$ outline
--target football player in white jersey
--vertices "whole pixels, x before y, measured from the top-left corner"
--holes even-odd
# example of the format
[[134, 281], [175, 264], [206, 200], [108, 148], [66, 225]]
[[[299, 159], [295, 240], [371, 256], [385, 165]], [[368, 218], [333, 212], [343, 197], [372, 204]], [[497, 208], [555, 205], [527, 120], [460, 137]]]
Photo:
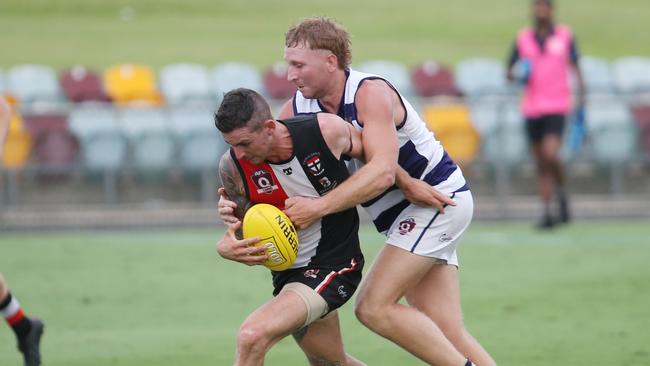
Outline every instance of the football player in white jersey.
[[[288, 78], [299, 88], [294, 97], [284, 105], [279, 118], [305, 113], [326, 112], [337, 114], [362, 131], [362, 140], [366, 162], [356, 171], [357, 162], [351, 165], [356, 172], [328, 195], [317, 199], [294, 197], [287, 200], [286, 212], [297, 227], [305, 227], [323, 215], [363, 203], [379, 231], [387, 233], [387, 241], [362, 283], [356, 298], [355, 312], [361, 322], [375, 332], [391, 340], [428, 364], [458, 366], [475, 364], [483, 366], [495, 365], [495, 361], [465, 328], [461, 309], [456, 248], [463, 233], [471, 221], [473, 206], [471, 194], [460, 170], [447, 155], [412, 107], [389, 82], [377, 75], [364, 74], [350, 68], [351, 57], [349, 35], [342, 26], [326, 18], [310, 18], [288, 30], [285, 41], [285, 60], [288, 64]], [[222, 196], [219, 205], [221, 217], [228, 222], [235, 220], [230, 214], [236, 205]], [[388, 162], [396, 160], [400, 163], [396, 172]], [[404, 296], [409, 305], [398, 303]]]

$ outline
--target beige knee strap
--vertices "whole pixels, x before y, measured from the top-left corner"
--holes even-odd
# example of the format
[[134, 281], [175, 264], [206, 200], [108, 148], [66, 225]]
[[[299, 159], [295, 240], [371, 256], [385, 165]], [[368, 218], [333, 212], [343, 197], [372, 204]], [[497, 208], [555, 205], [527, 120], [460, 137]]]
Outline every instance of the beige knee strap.
[[297, 294], [304, 302], [307, 308], [307, 318], [305, 322], [301, 327], [301, 328], [310, 324], [320, 318], [328, 312], [329, 308], [325, 300], [314, 290], [305, 284], [297, 282], [292, 282], [285, 285], [281, 291], [282, 292], [287, 291], [291, 291]]

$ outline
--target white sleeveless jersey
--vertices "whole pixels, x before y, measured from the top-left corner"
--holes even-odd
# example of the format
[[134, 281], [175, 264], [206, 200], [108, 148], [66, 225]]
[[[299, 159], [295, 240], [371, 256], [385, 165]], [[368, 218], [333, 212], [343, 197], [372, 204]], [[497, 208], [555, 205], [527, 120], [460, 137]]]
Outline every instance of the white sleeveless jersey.
[[[351, 69], [346, 71], [347, 79], [345, 89], [337, 115], [349, 122], [359, 131], [363, 130], [363, 121], [358, 121], [356, 112], [355, 99], [357, 91], [365, 80], [380, 79], [385, 81], [399, 96], [406, 112], [405, 120], [397, 128], [397, 134], [399, 150], [398, 164], [411, 175], [429, 183], [442, 193], [450, 195], [456, 192], [465, 191], [469, 189], [461, 170], [451, 159], [412, 106], [388, 81], [381, 76], [359, 72]], [[410, 204], [398, 187], [394, 185], [373, 199], [362, 204], [369, 214], [378, 230], [383, 233], [387, 230], [402, 211]], [[294, 115], [325, 112], [318, 99], [306, 99], [298, 90], [293, 99], [293, 109]], [[353, 159], [348, 162], [348, 168], [351, 173], [363, 167], [363, 162]]]

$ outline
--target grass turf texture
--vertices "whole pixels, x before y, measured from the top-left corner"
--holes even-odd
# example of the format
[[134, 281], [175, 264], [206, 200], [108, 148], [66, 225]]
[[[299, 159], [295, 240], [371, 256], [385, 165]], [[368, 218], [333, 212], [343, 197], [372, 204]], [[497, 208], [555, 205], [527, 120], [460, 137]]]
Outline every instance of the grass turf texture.
[[[407, 0], [392, 2], [331, 0], [326, 2], [275, 1], [171, 0], [104, 1], [100, 0], [3, 0], [0, 4], [0, 23], [3, 29], [0, 33], [1, 67], [5, 68], [22, 63], [42, 63], [61, 69], [77, 63], [102, 69], [114, 63], [133, 62], [149, 64], [158, 69], [166, 64], [182, 61], [196, 62], [210, 66], [225, 61], [242, 61], [265, 67], [282, 59], [284, 33], [290, 25], [307, 16], [330, 16], [342, 22], [352, 34], [354, 63], [374, 59], [392, 59], [413, 65], [428, 58], [453, 64], [466, 57], [487, 56], [505, 60], [518, 28], [529, 23], [529, 0], [498, 0], [486, 2], [471, 0], [444, 1], [440, 0]], [[574, 28], [583, 53], [611, 58], [626, 55], [648, 55], [645, 37], [650, 31], [647, 20], [650, 4], [647, 0], [569, 0], [557, 2], [556, 18]]]
[[[26, 233], [0, 233], [0, 269], [28, 314], [37, 314], [46, 320], [43, 354], [46, 365], [232, 365], [236, 330], [246, 315], [269, 297], [271, 289], [268, 271], [261, 267], [248, 267], [216, 258], [214, 243], [221, 235], [220, 229], [161, 231]], [[650, 282], [648, 234], [647, 222], [614, 221], [578, 223], [551, 233], [536, 232], [526, 224], [475, 223], [461, 244], [461, 282], [467, 327], [503, 365], [648, 365]], [[417, 365], [421, 363], [367, 330], [354, 319], [351, 303], [340, 311], [347, 351], [371, 365]], [[292, 339], [288, 338], [276, 345], [266, 359], [269, 365], [305, 365], [306, 361]], [[12, 332], [6, 325], [0, 332], [0, 365], [21, 365]], [[383, 239], [369, 227], [363, 227], [362, 240], [369, 264]]]

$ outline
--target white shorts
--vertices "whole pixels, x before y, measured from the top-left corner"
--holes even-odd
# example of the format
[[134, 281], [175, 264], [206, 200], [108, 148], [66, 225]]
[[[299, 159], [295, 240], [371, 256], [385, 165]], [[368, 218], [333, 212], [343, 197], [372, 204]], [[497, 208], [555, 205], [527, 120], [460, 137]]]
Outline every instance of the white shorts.
[[406, 207], [393, 223], [387, 232], [387, 239], [386, 243], [403, 249], [418, 255], [436, 258], [458, 267], [457, 248], [460, 239], [470, 223], [473, 215], [473, 198], [470, 191], [456, 192], [451, 198], [456, 202], [456, 206], [445, 206], [445, 214], [440, 214], [437, 210], [430, 207], [422, 207], [412, 204]]

